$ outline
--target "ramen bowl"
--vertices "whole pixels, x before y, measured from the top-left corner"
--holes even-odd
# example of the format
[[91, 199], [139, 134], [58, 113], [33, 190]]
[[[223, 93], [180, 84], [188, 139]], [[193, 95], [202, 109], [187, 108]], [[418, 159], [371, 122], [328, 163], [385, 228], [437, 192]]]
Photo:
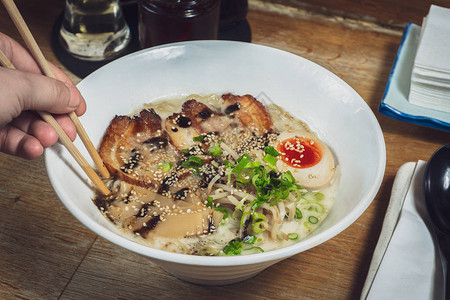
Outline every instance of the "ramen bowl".
[[[384, 139], [379, 125], [373, 113], [365, 102], [349, 85], [327, 70], [301, 57], [279, 50], [254, 44], [219, 41], [195, 41], [161, 46], [141, 51], [121, 58], [92, 73], [78, 85], [87, 102], [88, 110], [80, 119], [94, 144], [98, 145], [111, 119], [116, 115], [130, 114], [146, 103], [167, 98], [177, 98], [194, 94], [251, 94], [265, 104], [275, 103], [306, 123], [329, 146], [339, 165], [339, 182], [334, 205], [325, 219], [315, 231], [306, 238], [293, 245], [267, 252], [242, 256], [196, 256], [173, 253], [148, 247], [127, 238], [103, 216], [93, 202], [94, 193], [85, 174], [65, 149], [57, 145], [45, 151], [45, 162], [49, 178], [56, 193], [62, 202], [73, 215], [88, 228], [100, 236], [119, 246], [147, 257], [168, 272], [183, 280], [201, 284], [229, 284], [247, 279], [279, 261], [300, 253], [331, 239], [352, 224], [365, 210], [377, 194], [384, 174], [386, 157]], [[78, 138], [75, 143], [85, 157], [90, 157]]]

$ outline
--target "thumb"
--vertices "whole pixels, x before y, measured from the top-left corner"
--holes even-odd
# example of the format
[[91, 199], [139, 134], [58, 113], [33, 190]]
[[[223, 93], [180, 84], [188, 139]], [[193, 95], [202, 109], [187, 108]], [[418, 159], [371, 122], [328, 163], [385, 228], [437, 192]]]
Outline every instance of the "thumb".
[[75, 86], [67, 84], [61, 81], [41, 75], [13, 70], [7, 70], [12, 72], [12, 76], [8, 76], [9, 85], [9, 89], [12, 93], [10, 101], [16, 101], [20, 104], [22, 111], [27, 110], [34, 110], [45, 111], [56, 114], [64, 114], [74, 111], [80, 104], [82, 100], [81, 94]]

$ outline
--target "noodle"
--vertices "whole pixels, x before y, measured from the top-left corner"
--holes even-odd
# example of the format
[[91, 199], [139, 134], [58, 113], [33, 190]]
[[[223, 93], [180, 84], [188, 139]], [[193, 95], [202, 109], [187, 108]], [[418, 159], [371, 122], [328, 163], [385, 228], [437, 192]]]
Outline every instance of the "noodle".
[[233, 157], [235, 161], [240, 157], [237, 153], [236, 151], [235, 151], [225, 143], [223, 142], [222, 141], [221, 146], [225, 152], [226, 152]]
[[213, 200], [217, 200], [226, 198], [229, 194], [230, 193], [225, 192], [221, 192], [219, 193], [215, 193], [210, 196]]
[[220, 179], [221, 179], [222, 176], [219, 174], [217, 174], [217, 176], [216, 174], [208, 185], [207, 190], [208, 190], [208, 194], [210, 193], [212, 188], [216, 182]]
[[293, 221], [295, 217], [296, 213], [296, 211], [297, 203], [293, 202], [290, 203], [286, 205], [288, 213], [288, 221]]
[[227, 196], [227, 198], [230, 202], [232, 204], [235, 206], [238, 206], [239, 205], [239, 201], [232, 195], [228, 195], [230, 196]]
[[284, 219], [286, 215], [286, 211], [284, 202], [283, 201], [279, 201], [277, 204], [277, 206], [280, 212], [280, 220], [283, 220]]

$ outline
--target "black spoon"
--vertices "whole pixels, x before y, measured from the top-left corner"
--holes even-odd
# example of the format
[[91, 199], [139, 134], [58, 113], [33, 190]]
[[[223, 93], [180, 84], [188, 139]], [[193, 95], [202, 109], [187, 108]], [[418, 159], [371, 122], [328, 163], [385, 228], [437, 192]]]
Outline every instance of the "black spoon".
[[450, 300], [450, 287], [447, 269], [448, 263], [450, 260], [450, 144], [447, 144], [436, 151], [432, 156], [427, 164], [424, 175], [424, 191], [425, 201], [430, 218], [439, 243], [440, 252], [443, 263], [443, 271], [445, 283], [445, 287], [444, 292], [446, 300]]

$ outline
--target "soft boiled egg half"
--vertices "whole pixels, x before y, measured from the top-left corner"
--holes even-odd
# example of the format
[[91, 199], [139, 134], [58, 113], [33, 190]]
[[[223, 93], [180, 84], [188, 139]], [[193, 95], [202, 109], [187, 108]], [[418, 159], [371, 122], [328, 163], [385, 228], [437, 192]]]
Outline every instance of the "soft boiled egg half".
[[298, 184], [303, 187], [308, 189], [315, 190], [319, 189], [329, 184], [334, 177], [335, 169], [335, 164], [333, 156], [328, 147], [313, 134], [308, 132], [293, 131], [291, 132], [282, 132], [272, 145], [280, 154], [277, 158], [278, 159], [276, 167], [279, 172], [283, 172], [290, 171]]

